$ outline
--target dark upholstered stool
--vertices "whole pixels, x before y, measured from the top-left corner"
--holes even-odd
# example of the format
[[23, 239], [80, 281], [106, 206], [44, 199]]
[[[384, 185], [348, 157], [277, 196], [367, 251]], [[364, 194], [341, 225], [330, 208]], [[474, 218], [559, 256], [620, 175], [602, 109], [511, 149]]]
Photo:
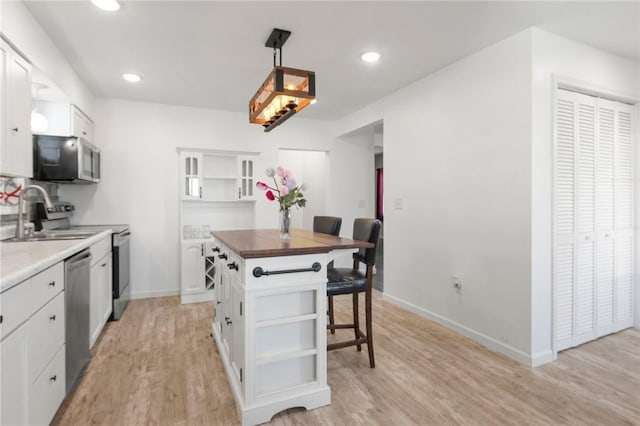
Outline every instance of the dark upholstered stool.
[[[328, 216], [314, 216], [313, 231], [330, 235], [339, 236], [340, 230], [341, 228], [342, 218], [338, 217]], [[328, 301], [328, 311], [330, 318], [330, 322], [333, 323], [333, 298], [329, 296]], [[334, 263], [332, 260], [327, 266], [328, 269], [333, 269]], [[332, 329], [331, 332], [335, 334], [335, 330]]]
[[342, 218], [338, 217], [328, 216], [314, 216], [313, 227], [313, 231], [330, 235], [339, 236], [340, 230], [341, 228]]
[[[338, 349], [350, 346], [356, 346], [359, 352], [362, 344], [367, 344], [369, 357], [370, 367], [374, 369], [375, 365], [372, 337], [372, 299], [373, 269], [375, 262], [377, 245], [382, 222], [375, 219], [354, 219], [353, 239], [374, 243], [374, 248], [362, 249], [353, 254], [353, 268], [330, 268], [327, 273], [328, 277], [327, 292], [329, 299], [329, 323], [327, 327], [333, 333], [338, 329], [354, 329], [355, 339], [343, 342], [333, 343], [327, 345], [328, 350]], [[337, 295], [353, 294], [353, 324], [335, 324], [333, 312], [332, 298]], [[358, 297], [361, 292], [365, 292], [366, 334], [360, 330], [359, 319], [359, 301]], [[366, 265], [366, 273], [362, 274], [359, 270], [360, 261]]]

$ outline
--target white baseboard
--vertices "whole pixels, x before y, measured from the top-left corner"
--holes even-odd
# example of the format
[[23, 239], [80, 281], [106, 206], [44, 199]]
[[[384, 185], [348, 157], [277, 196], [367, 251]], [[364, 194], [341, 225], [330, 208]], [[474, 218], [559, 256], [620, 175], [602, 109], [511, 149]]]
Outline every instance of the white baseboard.
[[477, 331], [450, 320], [444, 317], [388, 294], [383, 292], [383, 299], [395, 305], [424, 317], [474, 340], [491, 350], [505, 355], [523, 364], [533, 367], [538, 366], [553, 360], [553, 355], [551, 351], [539, 353], [532, 356], [518, 349], [512, 347], [491, 337], [485, 335]]
[[130, 296], [130, 300], [152, 298], [159, 297], [176, 296], [180, 294], [179, 289], [172, 289], [170, 290], [156, 290], [137, 292], [132, 292]]

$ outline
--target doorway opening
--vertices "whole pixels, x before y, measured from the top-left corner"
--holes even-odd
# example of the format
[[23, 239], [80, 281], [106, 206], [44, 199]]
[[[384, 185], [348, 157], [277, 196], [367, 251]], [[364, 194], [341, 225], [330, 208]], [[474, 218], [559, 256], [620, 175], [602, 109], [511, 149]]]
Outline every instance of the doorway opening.
[[299, 209], [293, 209], [292, 213], [291, 224], [291, 228], [300, 228], [309, 230], [313, 230], [313, 217], [324, 215], [327, 202], [328, 191], [323, 190], [327, 187], [327, 182], [329, 178], [328, 168], [329, 164], [328, 159], [328, 153], [324, 151], [284, 149], [279, 149], [279, 164], [290, 170], [298, 185], [304, 184], [308, 188], [303, 192], [307, 203], [305, 208]]

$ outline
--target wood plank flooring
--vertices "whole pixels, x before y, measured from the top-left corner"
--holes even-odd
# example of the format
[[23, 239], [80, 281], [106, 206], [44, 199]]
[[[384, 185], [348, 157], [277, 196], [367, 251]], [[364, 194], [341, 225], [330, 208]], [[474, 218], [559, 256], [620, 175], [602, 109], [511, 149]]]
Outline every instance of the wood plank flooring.
[[[290, 409], [272, 418], [272, 425], [640, 425], [640, 330], [631, 329], [561, 353], [557, 362], [535, 369], [526, 367], [432, 322], [385, 302], [377, 293], [374, 302], [374, 341], [377, 368], [369, 369], [365, 346], [359, 354], [354, 347], [328, 353], [328, 380], [332, 390], [332, 405], [314, 410]], [[53, 421], [53, 425], [237, 425], [239, 421], [231, 391], [210, 333], [213, 305], [209, 303], [180, 305], [178, 296], [132, 301], [121, 321], [108, 323], [94, 350], [94, 357], [77, 391], [66, 399]], [[336, 321], [347, 321], [350, 315], [350, 297], [336, 297]]]

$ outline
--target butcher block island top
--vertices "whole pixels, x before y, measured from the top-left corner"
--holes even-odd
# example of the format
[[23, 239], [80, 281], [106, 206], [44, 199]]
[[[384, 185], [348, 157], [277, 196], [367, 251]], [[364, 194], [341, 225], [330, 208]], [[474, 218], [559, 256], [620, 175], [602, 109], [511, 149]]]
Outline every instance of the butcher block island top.
[[265, 229], [263, 230], [244, 230], [216, 231], [212, 232], [213, 236], [232, 250], [241, 257], [245, 259], [286, 256], [308, 254], [327, 253], [333, 250], [374, 247], [372, 243], [333, 236], [300, 229], [294, 229], [290, 231], [290, 239], [284, 241], [280, 239], [280, 232], [276, 229]]

